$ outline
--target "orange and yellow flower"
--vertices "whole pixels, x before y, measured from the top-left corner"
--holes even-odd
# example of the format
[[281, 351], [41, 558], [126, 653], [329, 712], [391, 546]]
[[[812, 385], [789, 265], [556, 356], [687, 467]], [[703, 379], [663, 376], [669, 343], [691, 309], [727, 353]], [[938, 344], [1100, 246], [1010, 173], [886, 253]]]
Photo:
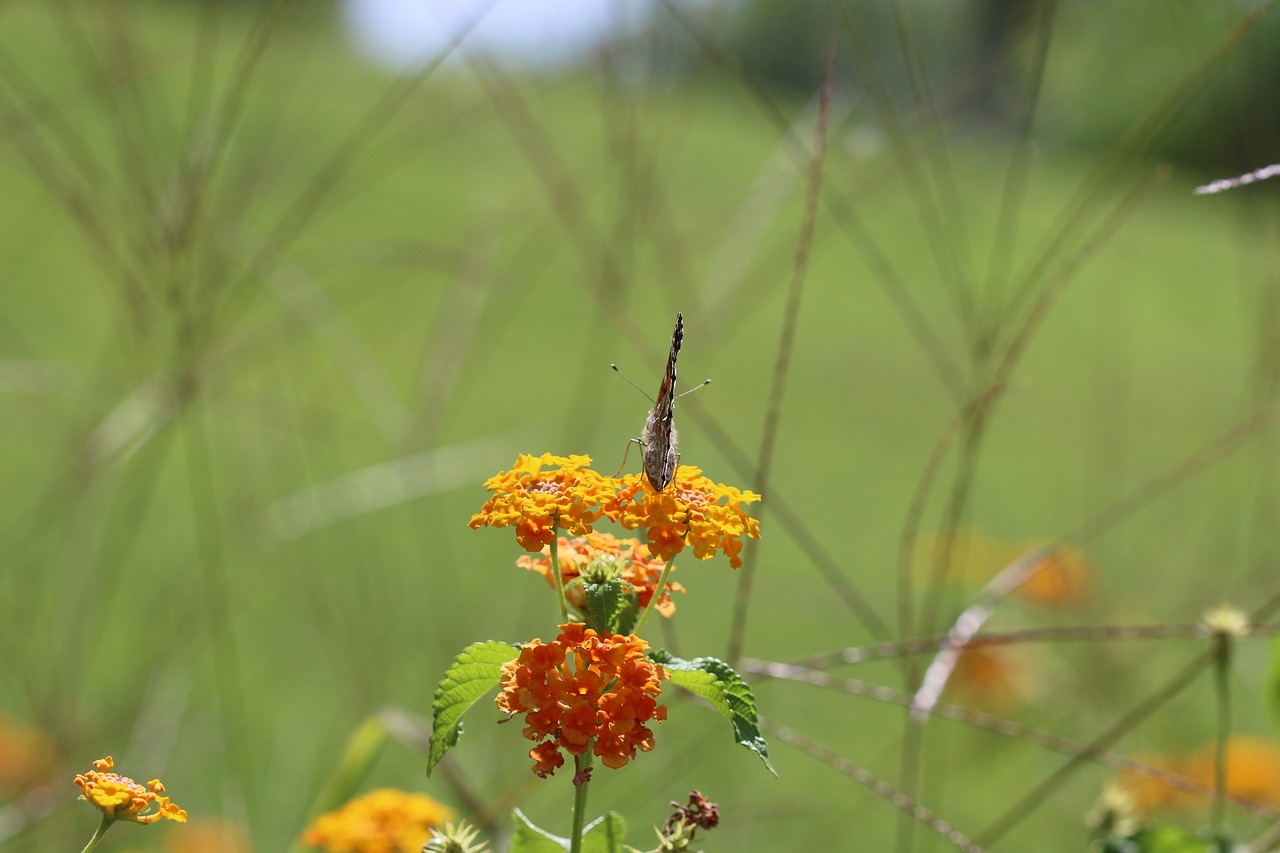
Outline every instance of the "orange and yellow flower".
[[0, 715], [0, 793], [16, 793], [38, 784], [46, 779], [55, 770], [56, 754], [52, 740], [41, 731], [15, 723]]
[[336, 853], [420, 853], [424, 845], [432, 836], [432, 830], [454, 819], [451, 811], [428, 796], [390, 788], [376, 790], [351, 800], [335, 811], [320, 815], [303, 834], [302, 843]]
[[576, 536], [592, 533], [592, 525], [603, 515], [602, 504], [614, 497], [618, 482], [589, 468], [592, 459], [586, 455], [557, 456], [547, 453], [540, 456], [520, 454], [512, 470], [502, 472], [486, 481], [485, 488], [493, 494], [469, 523], [470, 528], [515, 526], [517, 542], [528, 551], [535, 552], [550, 544], [559, 528]]
[[188, 814], [162, 794], [166, 789], [159, 779], [150, 780], [145, 787], [128, 777], [109, 772], [114, 766], [113, 758], [108, 756], [93, 762], [94, 770], [76, 776], [74, 780], [82, 792], [81, 798], [98, 808], [103, 814], [114, 820], [124, 820], [142, 824], [151, 824], [163, 819], [186, 823]]
[[591, 749], [604, 765], [616, 769], [625, 765], [640, 751], [650, 751], [654, 745], [653, 733], [644, 723], [666, 720], [667, 708], [655, 701], [668, 674], [661, 666], [651, 663], [644, 654], [649, 644], [633, 635], [600, 634], [581, 623], [567, 623], [553, 642], [532, 641], [523, 647], [518, 658], [504, 665], [496, 705], [510, 717], [525, 714], [524, 736], [537, 744], [528, 754], [534, 761], [533, 773], [546, 778], [565, 762], [560, 749], [579, 756]]
[[628, 530], [641, 529], [645, 531], [650, 552], [659, 559], [670, 561], [688, 545], [692, 546], [695, 558], [706, 560], [722, 550], [730, 559], [730, 566], [736, 569], [741, 566], [742, 536], [760, 539], [759, 521], [750, 517], [743, 505], [760, 500], [760, 495], [713, 482], [694, 466], [680, 466], [671, 485], [663, 492], [655, 492], [643, 476], [633, 475], [623, 478], [617, 498], [605, 507]]
[[[561, 578], [569, 603], [580, 610], [584, 610], [584, 597], [582, 585], [570, 583], [585, 574], [594, 563], [607, 560], [617, 571], [617, 576], [632, 586], [636, 597], [637, 609], [642, 610], [648, 606], [656, 592], [665, 564], [662, 560], [652, 557], [647, 546], [634, 538], [620, 540], [609, 533], [596, 532], [571, 539], [560, 537], [558, 543], [558, 554]], [[516, 560], [517, 566], [538, 572], [554, 587], [554, 580], [550, 570], [550, 546], [543, 548], [541, 557], [521, 556]], [[665, 617], [670, 617], [676, 609], [670, 593], [686, 591], [680, 584], [668, 581], [654, 608]]]

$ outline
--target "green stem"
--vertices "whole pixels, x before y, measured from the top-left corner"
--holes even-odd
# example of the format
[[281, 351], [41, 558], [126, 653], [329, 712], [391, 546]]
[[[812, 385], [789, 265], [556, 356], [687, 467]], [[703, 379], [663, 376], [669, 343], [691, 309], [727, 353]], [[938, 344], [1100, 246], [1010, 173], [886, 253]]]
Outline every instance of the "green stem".
[[[558, 554], [558, 535], [553, 535], [550, 545], [550, 564], [549, 568], [552, 576], [557, 596], [562, 624], [569, 622], [567, 603]], [[553, 533], [558, 532], [558, 524], [556, 529]]]
[[588, 750], [581, 755], [575, 757], [575, 775], [574, 779], [576, 787], [574, 801], [573, 824], [570, 837], [570, 853], [581, 853], [583, 831], [585, 824], [587, 795], [590, 778], [589, 772], [593, 763], [593, 758], [591, 750], [594, 744], [593, 740], [588, 746]]
[[674, 560], [667, 561], [654, 593], [636, 625], [632, 633], [637, 636], [641, 633], [652, 613], [655, 609], [657, 603], [666, 590], [667, 579], [674, 566]]
[[89, 853], [94, 849], [110, 827], [115, 821], [115, 819], [104, 813], [101, 821], [96, 831], [84, 848], [81, 853]]
[[1226, 789], [1227, 785], [1228, 741], [1231, 727], [1230, 714], [1229, 669], [1232, 638], [1224, 632], [1216, 635], [1214, 639], [1215, 650], [1215, 682], [1218, 708], [1214, 776], [1214, 792], [1211, 823], [1215, 837], [1221, 837], [1225, 821]]

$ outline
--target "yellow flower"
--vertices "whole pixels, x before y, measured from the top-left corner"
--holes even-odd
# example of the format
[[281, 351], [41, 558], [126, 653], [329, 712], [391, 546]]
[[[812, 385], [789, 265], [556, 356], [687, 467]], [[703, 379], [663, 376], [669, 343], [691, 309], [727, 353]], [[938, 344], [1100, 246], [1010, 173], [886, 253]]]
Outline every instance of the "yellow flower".
[[502, 472], [486, 481], [485, 488], [494, 494], [469, 523], [470, 528], [515, 526], [517, 542], [528, 551], [535, 552], [550, 544], [558, 528], [577, 536], [592, 532], [592, 524], [604, 514], [600, 506], [616, 494], [617, 481], [589, 469], [591, 458], [585, 455], [557, 456], [548, 453], [538, 456], [520, 454], [512, 470]]
[[305, 832], [302, 838], [304, 844], [322, 848], [333, 853], [420, 853], [424, 845], [432, 836], [432, 830], [453, 819], [452, 811], [427, 796], [390, 788], [377, 790], [351, 800], [337, 810], [319, 816]]
[[152, 824], [163, 818], [183, 823], [187, 822], [187, 813], [161, 794], [165, 791], [164, 785], [157, 779], [150, 780], [145, 787], [128, 777], [109, 772], [115, 766], [111, 755], [93, 762], [95, 770], [76, 776], [74, 782], [81, 788], [82, 797], [112, 819], [129, 821], [141, 824]]
[[[570, 583], [590, 571], [594, 564], [605, 560], [617, 571], [616, 576], [627, 582], [635, 592], [637, 609], [643, 612], [655, 594], [665, 566], [664, 562], [651, 556], [648, 547], [635, 538], [621, 540], [609, 533], [595, 532], [583, 537], [559, 538], [558, 545], [561, 578], [569, 603], [580, 610], [586, 611], [582, 585]], [[540, 573], [554, 588], [554, 580], [550, 570], [550, 547], [546, 546], [539, 557], [524, 555], [517, 559], [516, 566]], [[686, 591], [682, 585], [668, 580], [655, 608], [665, 617], [672, 616], [677, 609], [669, 593]]]
[[663, 492], [654, 491], [641, 475], [629, 475], [623, 479], [617, 498], [605, 507], [628, 530], [643, 528], [647, 536], [649, 549], [655, 557], [669, 562], [688, 545], [692, 546], [695, 557], [706, 561], [722, 550], [730, 559], [730, 566], [736, 569], [741, 566], [742, 536], [760, 539], [759, 521], [750, 517], [742, 505], [760, 500], [760, 495], [713, 482], [702, 475], [701, 469], [691, 466], [680, 466], [671, 485]]

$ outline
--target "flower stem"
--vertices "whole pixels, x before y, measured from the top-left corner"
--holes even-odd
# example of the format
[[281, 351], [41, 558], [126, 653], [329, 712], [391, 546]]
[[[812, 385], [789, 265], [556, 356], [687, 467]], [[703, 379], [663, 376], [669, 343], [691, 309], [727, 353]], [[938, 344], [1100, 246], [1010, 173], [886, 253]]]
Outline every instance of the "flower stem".
[[81, 853], [89, 853], [94, 849], [110, 827], [116, 821], [108, 815], [103, 814], [102, 820], [97, 829], [84, 848]]
[[550, 545], [550, 564], [549, 568], [554, 582], [562, 623], [568, 623], [568, 612], [564, 586], [558, 555], [558, 535], [553, 535]]
[[570, 853], [580, 853], [582, 846], [582, 837], [585, 824], [587, 795], [593, 758], [589, 748], [584, 754], [575, 756], [575, 793], [572, 830], [570, 836]]
[[657, 603], [665, 592], [668, 577], [674, 566], [674, 560], [667, 561], [653, 595], [637, 623], [632, 633], [636, 636], [640, 635]]
[[1230, 706], [1229, 672], [1233, 638], [1224, 632], [1214, 636], [1215, 667], [1215, 682], [1218, 707], [1214, 775], [1214, 785], [1211, 822], [1215, 838], [1221, 837], [1225, 819], [1228, 752], [1228, 740], [1231, 727]]

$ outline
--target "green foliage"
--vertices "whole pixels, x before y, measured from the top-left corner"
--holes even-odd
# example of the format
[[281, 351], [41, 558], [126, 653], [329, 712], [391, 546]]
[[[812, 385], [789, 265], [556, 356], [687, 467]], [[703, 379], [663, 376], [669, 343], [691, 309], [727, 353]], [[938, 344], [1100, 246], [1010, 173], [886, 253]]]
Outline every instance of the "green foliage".
[[1228, 839], [1221, 837], [1206, 839], [1180, 827], [1169, 825], [1163, 825], [1145, 828], [1125, 838], [1109, 839], [1094, 846], [1101, 853], [1230, 853], [1237, 848]]
[[732, 725], [736, 742], [757, 753], [769, 771], [777, 776], [768, 756], [766, 743], [758, 728], [758, 715], [755, 700], [750, 688], [737, 672], [724, 662], [714, 658], [702, 657], [687, 661], [675, 657], [664, 651], [651, 651], [648, 656], [654, 662], [662, 665], [669, 671], [672, 682], [705, 700], [723, 715]]
[[456, 658], [437, 687], [433, 702], [433, 728], [430, 740], [427, 770], [428, 776], [446, 752], [456, 744], [461, 733], [461, 719], [466, 710], [490, 690], [497, 686], [501, 673], [501, 665], [518, 657], [518, 647], [496, 641], [486, 641], [469, 645]]
[[[533, 824], [521, 810], [517, 809], [512, 813], [516, 828], [509, 849], [509, 853], [562, 853], [570, 847], [569, 839], [558, 837]], [[611, 811], [593, 821], [584, 828], [581, 850], [585, 853], [621, 853], [626, 829], [625, 822], [621, 815]]]
[[629, 634], [634, 626], [638, 617], [635, 604], [635, 598], [630, 585], [619, 579], [614, 579], [601, 583], [586, 583], [584, 587], [588, 619], [588, 626], [596, 630], [619, 634]]

